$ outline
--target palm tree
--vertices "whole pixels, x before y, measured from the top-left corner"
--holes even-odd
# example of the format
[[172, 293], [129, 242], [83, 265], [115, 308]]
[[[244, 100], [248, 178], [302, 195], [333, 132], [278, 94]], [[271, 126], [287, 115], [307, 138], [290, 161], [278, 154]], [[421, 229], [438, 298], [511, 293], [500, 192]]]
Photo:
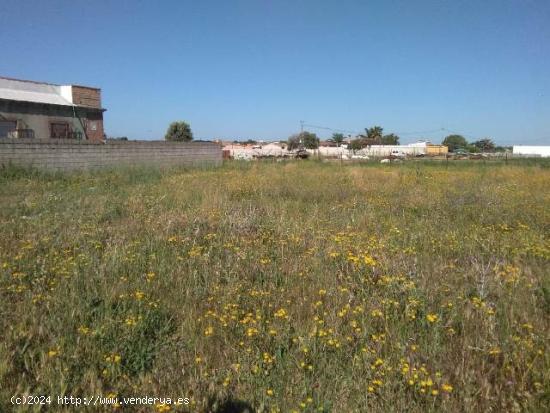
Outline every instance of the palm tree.
[[339, 148], [340, 146], [344, 140], [344, 135], [341, 133], [333, 133], [332, 138], [332, 140], [336, 143]]
[[364, 142], [365, 146], [366, 145], [380, 144], [383, 136], [383, 128], [379, 126], [374, 126], [370, 128], [365, 128], [366, 135], [362, 135]]

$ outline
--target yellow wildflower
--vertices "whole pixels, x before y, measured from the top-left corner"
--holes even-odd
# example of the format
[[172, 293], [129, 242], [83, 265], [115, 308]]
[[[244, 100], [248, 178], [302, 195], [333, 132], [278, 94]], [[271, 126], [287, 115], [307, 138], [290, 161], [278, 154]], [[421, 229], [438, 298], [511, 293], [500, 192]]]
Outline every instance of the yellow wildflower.
[[450, 385], [446, 383], [442, 385], [441, 388], [443, 391], [449, 393], [453, 391], [453, 386]]
[[288, 315], [286, 310], [283, 308], [281, 308], [275, 312], [274, 315], [277, 319], [278, 318], [288, 319]]
[[157, 412], [166, 412], [171, 410], [170, 406], [163, 403], [164, 404], [159, 404], [155, 405], [155, 408]]
[[434, 323], [438, 321], [438, 316], [435, 314], [429, 314], [426, 316], [427, 320], [431, 323]]

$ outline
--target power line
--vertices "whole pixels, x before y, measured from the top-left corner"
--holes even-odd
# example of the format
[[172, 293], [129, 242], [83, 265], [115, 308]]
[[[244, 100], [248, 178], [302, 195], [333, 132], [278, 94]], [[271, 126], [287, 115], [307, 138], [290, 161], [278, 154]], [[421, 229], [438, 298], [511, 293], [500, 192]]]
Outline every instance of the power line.
[[335, 128], [326, 127], [326, 126], [313, 125], [304, 123], [304, 121], [300, 121], [302, 129], [302, 131], [304, 126], [307, 127], [324, 130], [328, 130], [334, 132], [338, 132], [352, 134], [358, 134], [361, 132], [347, 130]]
[[428, 130], [424, 131], [406, 132], [394, 132], [398, 135], [413, 135], [428, 134], [445, 131], [445, 128], [440, 128], [436, 129]]
[[[404, 132], [393, 132], [399, 136], [418, 135], [416, 136], [409, 136], [409, 138], [418, 139], [424, 138], [422, 135], [428, 134], [443, 133], [456, 134], [461, 135], [470, 140], [478, 139], [481, 135], [477, 134], [477, 135], [467, 131], [463, 132], [449, 129], [444, 127], [439, 127], [441, 128], [420, 131]], [[306, 127], [342, 133], [359, 135], [365, 132], [361, 131], [354, 131], [317, 125], [306, 124], [304, 120], [300, 121], [301, 131]], [[531, 138], [527, 139], [532, 142], [550, 143], [550, 136], [545, 137]]]
[[[301, 129], [303, 132], [303, 127], [308, 127], [322, 130], [326, 130], [334, 132], [341, 132], [350, 134], [360, 134], [364, 131], [354, 131], [336, 128], [333, 128], [325, 126], [306, 124], [305, 121], [300, 121]], [[440, 132], [444, 132], [446, 131], [452, 133], [457, 133], [459, 132], [454, 132], [447, 129], [443, 127], [440, 128], [421, 131], [403, 132], [394, 132], [395, 134], [400, 135], [415, 135], [430, 134]]]

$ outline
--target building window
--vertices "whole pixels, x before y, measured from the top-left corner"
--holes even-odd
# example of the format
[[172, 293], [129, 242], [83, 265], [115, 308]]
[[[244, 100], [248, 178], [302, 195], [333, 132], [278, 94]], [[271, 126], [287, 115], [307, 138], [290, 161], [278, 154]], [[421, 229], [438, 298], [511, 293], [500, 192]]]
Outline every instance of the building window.
[[53, 138], [61, 138], [65, 139], [69, 138], [69, 127], [68, 123], [62, 122], [54, 122], [50, 123], [50, 137]]
[[17, 122], [15, 121], [0, 120], [0, 138], [7, 138], [9, 133], [15, 131], [17, 126]]

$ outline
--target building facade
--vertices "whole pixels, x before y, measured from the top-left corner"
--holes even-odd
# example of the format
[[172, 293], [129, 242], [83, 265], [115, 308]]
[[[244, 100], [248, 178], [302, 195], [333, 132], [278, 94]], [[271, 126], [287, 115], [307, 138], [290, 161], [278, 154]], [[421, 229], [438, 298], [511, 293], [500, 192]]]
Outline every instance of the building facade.
[[435, 156], [446, 155], [448, 152], [448, 146], [443, 145], [432, 144], [430, 141], [421, 140], [416, 142], [406, 145], [407, 147], [418, 148], [424, 148], [424, 154], [428, 156]]
[[46, 138], [87, 140], [92, 141], [103, 141], [105, 137], [103, 122], [103, 109], [101, 105], [101, 90], [97, 88], [74, 85], [59, 85], [0, 77], [0, 138], [27, 138], [42, 139]]
[[550, 145], [544, 146], [541, 145], [539, 146], [515, 145], [513, 147], [513, 155], [523, 156], [528, 157], [550, 157]]

